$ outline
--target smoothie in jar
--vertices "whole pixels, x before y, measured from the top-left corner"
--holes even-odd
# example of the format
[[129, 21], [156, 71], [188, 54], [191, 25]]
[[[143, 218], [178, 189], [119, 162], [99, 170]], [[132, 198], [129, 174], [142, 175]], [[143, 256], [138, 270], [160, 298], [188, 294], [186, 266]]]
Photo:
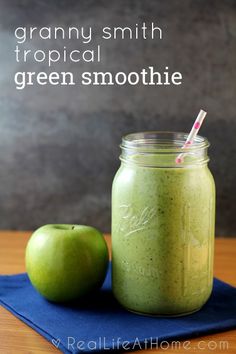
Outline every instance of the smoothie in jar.
[[127, 135], [123, 140], [122, 145], [121, 166], [114, 179], [112, 191], [112, 228], [113, 292], [118, 301], [129, 310], [145, 314], [174, 316], [190, 313], [198, 310], [208, 299], [212, 290], [213, 270], [215, 195], [214, 180], [207, 166], [207, 148], [209, 144], [206, 139], [198, 137], [186, 154], [183, 165], [176, 165], [175, 159], [179, 152], [185, 138], [185, 134], [177, 133], [164, 133], [153, 132]]

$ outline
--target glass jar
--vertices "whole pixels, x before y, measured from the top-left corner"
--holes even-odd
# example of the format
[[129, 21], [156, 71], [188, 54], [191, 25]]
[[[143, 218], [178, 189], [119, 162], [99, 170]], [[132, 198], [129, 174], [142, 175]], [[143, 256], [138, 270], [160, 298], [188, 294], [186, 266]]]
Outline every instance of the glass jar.
[[[183, 315], [194, 312], [200, 309], [210, 296], [212, 290], [215, 211], [215, 186], [213, 178], [207, 164], [209, 160], [207, 153], [209, 142], [201, 136], [197, 136], [192, 145], [185, 149], [181, 149], [188, 135], [184, 133], [162, 132], [145, 132], [127, 135], [123, 137], [121, 147], [122, 152], [120, 157], [121, 165], [114, 179], [112, 190], [112, 280], [113, 292], [117, 300], [127, 309], [142, 314], [172, 316]], [[184, 159], [182, 163], [176, 164], [175, 160], [181, 152]]]

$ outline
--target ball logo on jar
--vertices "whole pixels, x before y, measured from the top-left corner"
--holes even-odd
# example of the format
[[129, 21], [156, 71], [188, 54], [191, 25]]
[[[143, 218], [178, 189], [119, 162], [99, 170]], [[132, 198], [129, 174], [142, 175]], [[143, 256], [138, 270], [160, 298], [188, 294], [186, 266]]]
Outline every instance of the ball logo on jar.
[[135, 211], [132, 205], [122, 205], [120, 206], [121, 212], [121, 219], [119, 227], [119, 231], [124, 233], [125, 237], [129, 236], [139, 231], [145, 230], [149, 227], [150, 223], [156, 215], [156, 211], [154, 208], [148, 207], [143, 207], [145, 208], [139, 211]]

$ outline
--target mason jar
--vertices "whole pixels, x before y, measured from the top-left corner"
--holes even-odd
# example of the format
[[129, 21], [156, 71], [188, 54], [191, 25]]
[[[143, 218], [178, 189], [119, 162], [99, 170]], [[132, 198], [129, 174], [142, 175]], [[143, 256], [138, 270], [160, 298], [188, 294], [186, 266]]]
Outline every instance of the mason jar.
[[[143, 314], [166, 316], [174, 316], [183, 315], [197, 311], [206, 303], [212, 291], [215, 212], [215, 186], [213, 177], [208, 167], [209, 158], [207, 152], [209, 145], [207, 139], [198, 135], [188, 148], [182, 149], [188, 135], [184, 133], [166, 132], [154, 132], [132, 133], [123, 137], [121, 146], [120, 167], [114, 178], [112, 189], [112, 285], [114, 295], [120, 304], [131, 311]], [[181, 153], [182, 163], [177, 164], [176, 159]]]

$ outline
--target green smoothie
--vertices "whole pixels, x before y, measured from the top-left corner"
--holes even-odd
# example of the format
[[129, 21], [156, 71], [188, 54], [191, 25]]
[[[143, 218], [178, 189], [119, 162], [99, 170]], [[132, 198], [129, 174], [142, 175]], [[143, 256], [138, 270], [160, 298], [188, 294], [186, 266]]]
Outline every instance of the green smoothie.
[[194, 164], [180, 168], [170, 167], [144, 166], [133, 163], [122, 162], [113, 182], [112, 195], [112, 228], [113, 292], [118, 301], [129, 310], [141, 313], [155, 315], [181, 315], [193, 312], [202, 307], [209, 297], [212, 289], [213, 271], [215, 196], [215, 187], [213, 178], [206, 164]]

